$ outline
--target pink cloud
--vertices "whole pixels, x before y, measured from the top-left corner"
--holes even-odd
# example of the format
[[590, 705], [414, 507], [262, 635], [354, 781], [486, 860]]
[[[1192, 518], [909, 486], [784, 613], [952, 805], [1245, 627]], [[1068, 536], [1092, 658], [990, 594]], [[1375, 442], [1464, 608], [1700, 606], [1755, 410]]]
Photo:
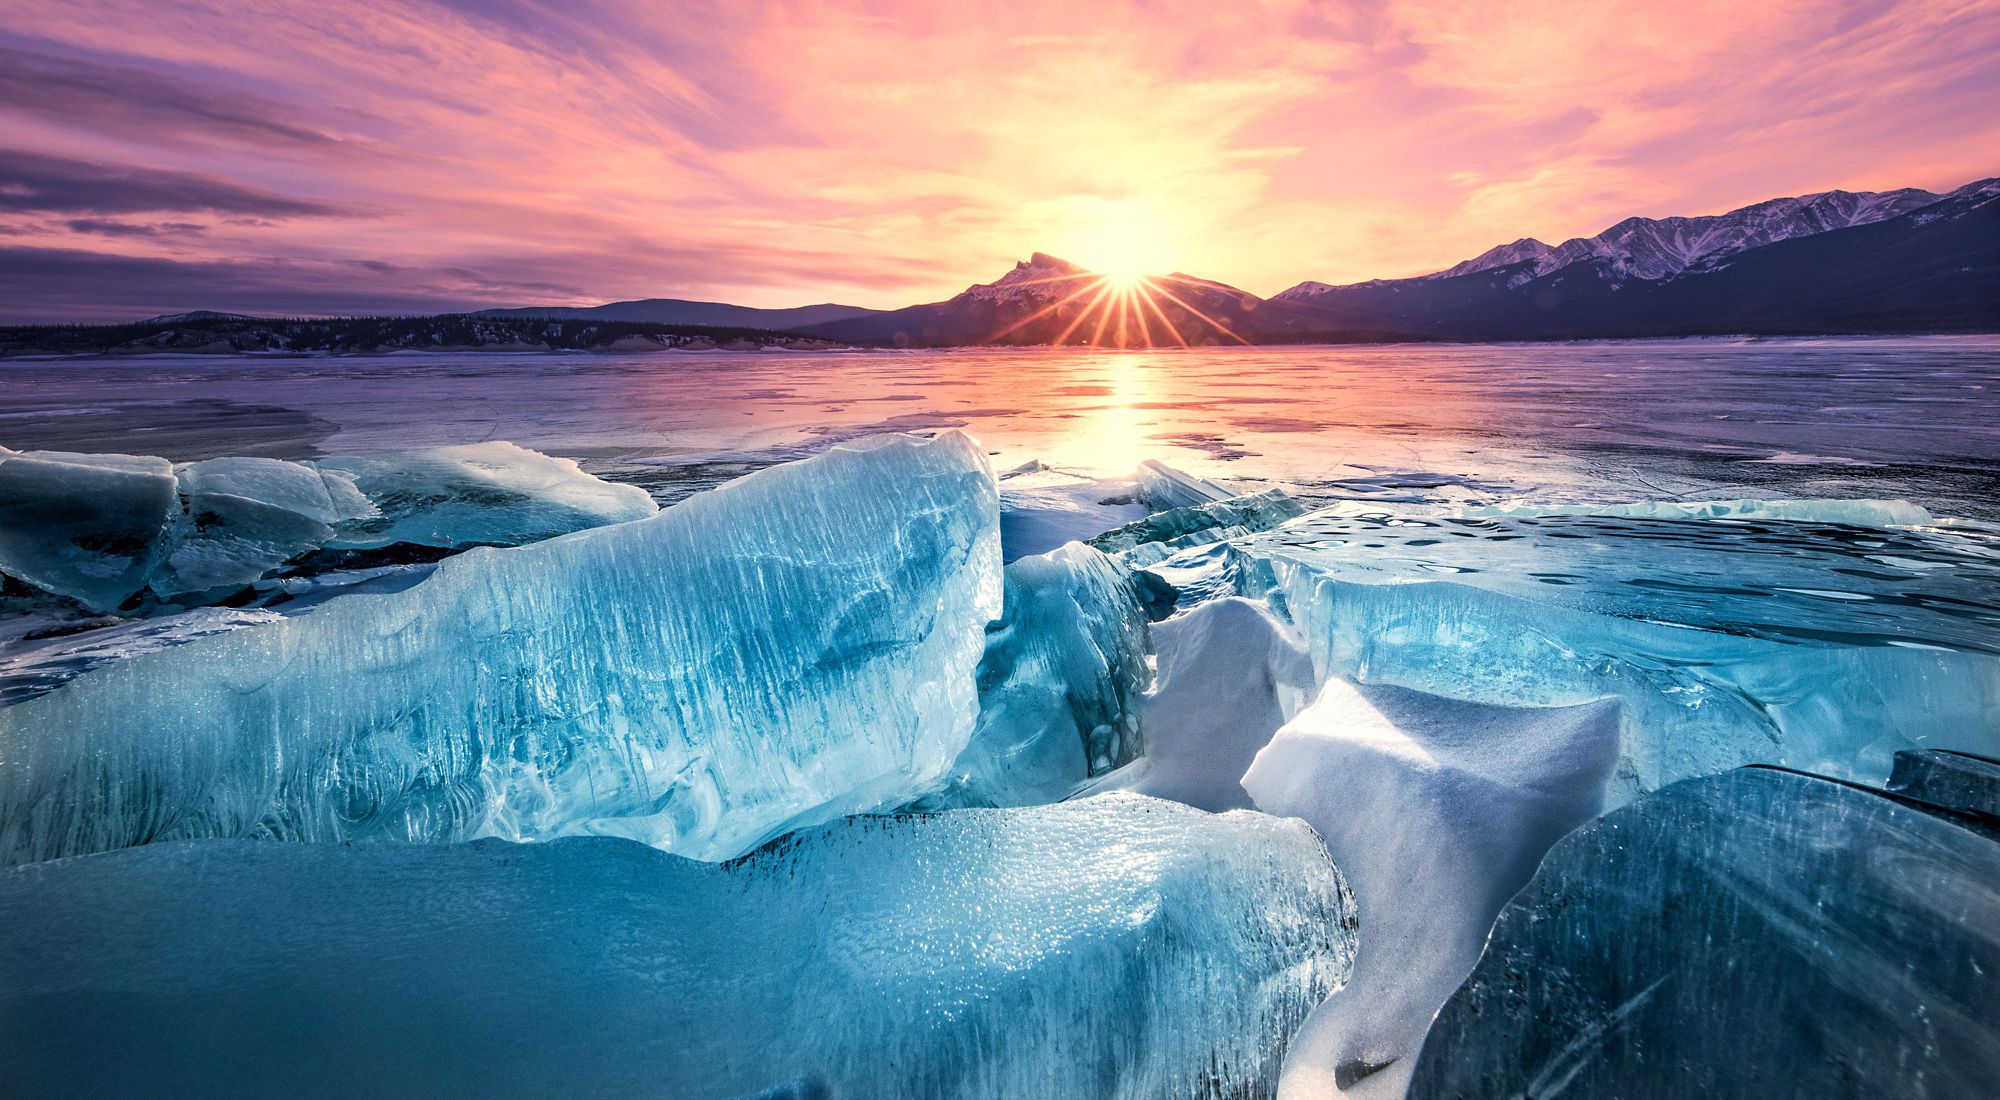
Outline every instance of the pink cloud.
[[[1171, 266], [1270, 293], [1306, 277], [1336, 281], [1432, 271], [1522, 234], [1553, 240], [1597, 231], [1626, 214], [1702, 213], [1824, 187], [1950, 186], [1995, 171], [2000, 3], [1731, 4], [1690, 1], [1521, 6], [1447, 0], [1213, 6], [1188, 3], [661, 5], [609, 0], [584, 6], [20, 1], [0, 48], [26, 60], [0, 82], [0, 120], [17, 152], [200, 177], [342, 213], [215, 220], [202, 234], [116, 236], [117, 254], [216, 264], [274, 256], [315, 270], [485, 272], [424, 281], [424, 302], [509, 303], [538, 286], [574, 288], [576, 301], [638, 296], [722, 297], [766, 306], [832, 299], [887, 306], [947, 295], [1032, 251], [1142, 249]], [[11, 244], [108, 250], [107, 236], [24, 216], [3, 222]], [[137, 210], [134, 224], [175, 221]]]

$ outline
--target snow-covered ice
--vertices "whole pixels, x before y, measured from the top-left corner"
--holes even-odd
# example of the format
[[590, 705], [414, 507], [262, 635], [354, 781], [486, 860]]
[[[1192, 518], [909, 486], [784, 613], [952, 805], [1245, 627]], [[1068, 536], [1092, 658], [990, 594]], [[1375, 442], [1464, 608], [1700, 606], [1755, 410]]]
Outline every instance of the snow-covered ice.
[[320, 846], [225, 840], [169, 843], [0, 871], [0, 1076], [20, 1094], [146, 1095], [168, 1080], [183, 1094], [351, 1096], [355, 1094], [732, 1097], [793, 1081], [798, 1095], [921, 1100], [950, 1096], [1101, 1100], [1268, 1095], [1289, 1036], [1307, 1012], [1347, 977], [1355, 936], [1351, 899], [1319, 841], [1303, 825], [1253, 813], [1213, 815], [1126, 794], [1056, 806], [849, 819], [801, 832], [725, 865], [692, 862], [613, 838], [574, 838], [543, 845]]
[[1551, 844], [1599, 811], [1618, 755], [1617, 703], [1609, 700], [1560, 708], [1499, 707], [1456, 701], [1393, 687], [1354, 684], [1335, 677], [1309, 707], [1276, 733], [1241, 781], [1261, 811], [1301, 818], [1316, 829], [1352, 885], [1363, 930], [1353, 981], [1317, 1011], [1302, 1029], [1288, 1058], [1279, 1095], [1287, 1100], [1332, 1096], [1400, 1100], [1432, 1017], [1476, 962], [1495, 916], [1531, 875]]
[[1275, 732], [1311, 698], [1315, 683], [1311, 660], [1303, 643], [1259, 602], [1227, 596], [1153, 625], [1150, 635], [1158, 655], [1156, 682], [1138, 705], [1146, 746], [1145, 756], [1091, 784], [1091, 790], [1128, 790], [1215, 811], [1251, 806], [1240, 780]]
[[614, 832], [699, 858], [729, 858], [789, 829], [913, 797], [939, 780], [971, 734], [977, 705], [973, 674], [1002, 594], [994, 480], [978, 447], [955, 432], [933, 440], [883, 436], [745, 477], [643, 521], [604, 527], [518, 549], [467, 551], [407, 592], [339, 597], [309, 615], [208, 637], [89, 671], [52, 693], [0, 710], [0, 859], [13, 863], [181, 837], [270, 836], [310, 840], [447, 840], [482, 834], [519, 838]]

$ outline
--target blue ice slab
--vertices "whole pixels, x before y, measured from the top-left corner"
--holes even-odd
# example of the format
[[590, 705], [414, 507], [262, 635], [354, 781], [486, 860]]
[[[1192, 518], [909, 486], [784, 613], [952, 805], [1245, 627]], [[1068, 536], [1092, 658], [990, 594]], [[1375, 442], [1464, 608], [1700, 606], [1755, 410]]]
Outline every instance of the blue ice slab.
[[334, 548], [371, 548], [401, 543], [449, 548], [476, 545], [519, 545], [582, 529], [645, 518], [659, 511], [649, 495], [637, 486], [605, 482], [583, 471], [573, 460], [543, 454], [502, 441], [362, 456], [342, 456], [316, 461], [318, 469], [347, 477], [378, 509], [378, 514], [344, 523], [328, 545]]
[[1138, 701], [1151, 679], [1147, 617], [1134, 573], [1118, 560], [1081, 543], [1070, 543], [1046, 554], [1018, 559], [1005, 568], [1004, 616], [991, 624], [978, 672], [980, 710], [972, 739], [952, 766], [946, 787], [924, 800], [926, 806], [1013, 806], [1058, 800], [1087, 778], [1130, 762], [1142, 749]]
[[1995, 1027], [1994, 982], [2000, 971], [2000, 843], [1993, 834], [1902, 800], [1811, 776], [1766, 769], [1747, 769], [1672, 785], [1584, 827], [1554, 847], [1534, 879], [1501, 915], [1477, 968], [1436, 1017], [1415, 1070], [1411, 1100], [1498, 1096], [1661, 1097], [1901, 1097], [1942, 1100], [1989, 1095], [2000, 1076], [2000, 1030]]
[[17, 1095], [276, 1096], [431, 1095], [721, 1098], [752, 1094], [912, 1100], [962, 1096], [1097, 1100], [1269, 1095], [1288, 1037], [1307, 1012], [1346, 978], [1356, 942], [1352, 904], [1340, 875], [1306, 826], [1246, 811], [1216, 816], [1128, 794], [1047, 807], [853, 818], [796, 834], [729, 864], [696, 863], [613, 838], [575, 838], [542, 845], [319, 846], [246, 841], [176, 842], [0, 871], [0, 1079]]
[[180, 509], [172, 466], [164, 459], [141, 456], [44, 451], [16, 452], [0, 448], [0, 571], [42, 590], [71, 600], [94, 612], [111, 611], [143, 588], [169, 548], [167, 536]]
[[487, 834], [515, 838], [615, 832], [700, 858], [730, 858], [787, 829], [908, 799], [936, 783], [970, 736], [977, 703], [972, 675], [1002, 591], [994, 481], [979, 448], [956, 432], [934, 440], [883, 436], [751, 475], [652, 517], [515, 549], [467, 551], [406, 592], [337, 598], [310, 614], [187, 642], [88, 671], [55, 691], [0, 711], [0, 862], [20, 862], [182, 837], [270, 836], [309, 840], [447, 840]]
[[[1310, 515], [1229, 546], [1237, 583], [1279, 596], [1311, 646], [1320, 671], [1482, 702], [1551, 705], [1616, 695], [1624, 702], [1625, 750], [1618, 799], [1683, 778], [1753, 762], [1783, 764], [1845, 777], [1882, 779], [1895, 750], [1923, 745], [1991, 753], [2000, 742], [2000, 542], [1979, 528], [1875, 527], [1732, 515], [1667, 519], [1621, 514], [1465, 515], [1437, 509], [1348, 506]], [[1858, 518], [1850, 502], [1832, 502], [1834, 515]], [[1811, 515], [1800, 502], [1787, 502], [1790, 516]]]
[[255, 457], [225, 457], [180, 465], [174, 469], [182, 502], [171, 536], [171, 551], [148, 583], [155, 593], [171, 599], [220, 597], [241, 590], [296, 557], [319, 548], [333, 538], [336, 525], [374, 519], [380, 512], [347, 477], [302, 463]]

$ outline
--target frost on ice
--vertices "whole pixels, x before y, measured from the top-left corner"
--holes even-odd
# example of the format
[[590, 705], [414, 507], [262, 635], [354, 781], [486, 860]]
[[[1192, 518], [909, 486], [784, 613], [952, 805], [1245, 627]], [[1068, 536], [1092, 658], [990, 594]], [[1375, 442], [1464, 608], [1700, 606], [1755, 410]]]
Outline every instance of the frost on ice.
[[1410, 1094], [1416, 1100], [1477, 1096], [1612, 1096], [1662, 1092], [1632, 1082], [1670, 1082], [1675, 1095], [1905, 1097], [1928, 1100], [1990, 1095], [2000, 1072], [2000, 1034], [1994, 1027], [1993, 976], [2000, 973], [2000, 770], [1978, 760], [1931, 752], [1922, 767], [1953, 772], [1984, 771], [1985, 810], [1948, 797], [1942, 807], [1910, 796], [1937, 785], [1908, 786], [1889, 795], [1776, 769], [1745, 769], [1671, 785], [1582, 828], [1554, 847], [1531, 884], [1507, 907], [1477, 968], [1440, 1013], [1424, 1046]]
[[403, 593], [341, 597], [307, 615], [189, 642], [87, 672], [56, 691], [0, 711], [0, 859], [21, 862], [180, 837], [271, 836], [313, 840], [448, 840], [484, 834], [515, 838], [613, 832], [701, 858], [728, 858], [790, 828], [909, 799], [937, 782], [970, 736], [976, 708], [973, 673], [1002, 593], [994, 482], [980, 451], [956, 432], [931, 441], [884, 436], [745, 477], [652, 517], [512, 550], [473, 550], [444, 562], [426, 582]]
[[1268, 1095], [1288, 1038], [1306, 1013], [1346, 978], [1354, 946], [1354, 915], [1340, 874], [1304, 826], [1252, 813], [1212, 815], [1126, 794], [1048, 807], [849, 819], [796, 834], [729, 864], [696, 863], [611, 838], [575, 838], [544, 845], [327, 846], [228, 841], [169, 843], [0, 872], [0, 1078], [25, 1094], [146, 1095], [167, 1079], [191, 1093], [734, 1097], [793, 1081], [801, 1094], [881, 1100], [986, 1097], [1104, 1100]]

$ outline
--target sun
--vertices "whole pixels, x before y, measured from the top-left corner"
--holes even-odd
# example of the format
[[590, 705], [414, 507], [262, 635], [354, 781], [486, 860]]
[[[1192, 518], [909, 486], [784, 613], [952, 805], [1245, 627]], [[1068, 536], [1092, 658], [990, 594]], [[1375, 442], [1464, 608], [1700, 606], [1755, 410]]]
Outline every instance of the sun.
[[1146, 277], [1164, 274], [1175, 269], [1169, 231], [1153, 205], [1135, 200], [1098, 200], [1077, 210], [1067, 232], [1061, 234], [1066, 243], [1055, 253], [1101, 275], [1118, 288], [1134, 288]]

